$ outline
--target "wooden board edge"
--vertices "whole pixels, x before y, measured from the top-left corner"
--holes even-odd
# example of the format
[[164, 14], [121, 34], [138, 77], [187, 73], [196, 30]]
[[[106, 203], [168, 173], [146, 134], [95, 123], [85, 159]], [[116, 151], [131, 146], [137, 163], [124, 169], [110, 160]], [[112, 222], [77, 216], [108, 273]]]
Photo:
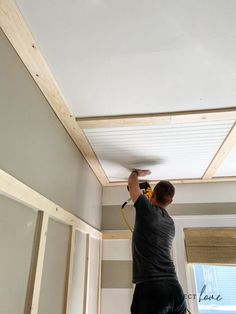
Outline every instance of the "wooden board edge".
[[85, 135], [79, 126], [61, 90], [52, 73], [32, 35], [23, 18], [14, 0], [0, 0], [0, 26], [3, 31], [23, 62], [38, 86], [70, 136], [86, 160], [96, 176], [103, 186], [108, 180], [104, 171]]
[[122, 127], [148, 126], [155, 125], [187, 123], [202, 122], [208, 121], [227, 120], [236, 120], [236, 107], [229, 107], [227, 108], [200, 110], [186, 111], [161, 113], [143, 114], [129, 115], [109, 116], [91, 117], [81, 118], [77, 117], [76, 120], [78, 124], [81, 129], [111, 128]]
[[132, 238], [132, 234], [131, 231], [127, 230], [103, 230], [102, 232], [103, 236], [103, 240], [114, 240], [125, 239], [130, 240]]
[[75, 226], [71, 226], [70, 242], [69, 249], [68, 259], [67, 274], [67, 279], [65, 295], [65, 314], [70, 314], [71, 312], [71, 292], [73, 273], [74, 262], [75, 246], [75, 237], [76, 231]]
[[72, 214], [68, 211], [59, 206], [39, 193], [34, 190], [1, 169], [0, 170], [0, 194], [4, 195], [21, 203], [33, 209], [45, 212], [51, 217], [64, 223], [68, 225], [74, 225], [76, 229], [77, 229], [83, 232], [88, 233], [97, 238], [101, 239], [102, 235], [100, 231], [96, 229]]
[[[200, 183], [202, 184], [207, 183], [211, 183], [230, 182], [235, 182], [236, 180], [236, 176], [230, 176], [228, 177], [215, 177], [207, 179], [198, 178], [192, 179], [173, 179], [175, 180], [169, 179], [170, 180], [166, 179], [169, 181], [173, 184], [196, 184]], [[124, 186], [126, 187], [127, 186], [127, 182], [125, 181], [118, 181], [112, 182], [110, 181], [109, 183], [104, 186], [107, 187]], [[160, 181], [158, 180], [148, 180], [148, 182], [152, 185], [154, 185], [158, 183]]]
[[235, 122], [224, 141], [214, 157], [211, 162], [204, 174], [202, 178], [204, 180], [211, 179], [214, 175], [222, 163], [226, 158], [235, 146], [236, 144], [236, 122]]
[[88, 314], [89, 312], [89, 284], [90, 278], [91, 260], [91, 237], [88, 233], [87, 235], [86, 242], [86, 259], [85, 276], [84, 295], [84, 305], [83, 312], [84, 314]]
[[98, 291], [97, 314], [101, 314], [101, 297], [102, 281], [102, 265], [103, 249], [103, 243], [102, 239], [100, 240], [99, 241], [99, 262], [98, 279]]
[[37, 258], [35, 268], [35, 273], [32, 288], [32, 301], [30, 309], [30, 313], [33, 314], [38, 314], [39, 302], [41, 285], [43, 270], [44, 259], [46, 246], [46, 242], [48, 226], [49, 218], [48, 214], [45, 212], [39, 212], [39, 215], [42, 215], [39, 235], [39, 239], [37, 251]]

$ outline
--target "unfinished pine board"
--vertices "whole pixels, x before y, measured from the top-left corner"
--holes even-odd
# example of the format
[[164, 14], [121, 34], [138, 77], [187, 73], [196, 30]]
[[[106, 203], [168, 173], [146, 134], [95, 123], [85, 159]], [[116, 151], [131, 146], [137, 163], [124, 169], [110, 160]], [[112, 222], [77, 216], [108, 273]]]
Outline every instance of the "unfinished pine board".
[[75, 246], [75, 240], [76, 230], [74, 226], [72, 226], [70, 232], [70, 244], [68, 261], [67, 270], [67, 275], [66, 294], [66, 309], [65, 313], [68, 314], [72, 313], [71, 312], [71, 308], [72, 302], [71, 303], [72, 290], [72, 286], [73, 268], [74, 264]]
[[78, 124], [82, 129], [105, 128], [125, 127], [136, 126], [147, 126], [177, 123], [181, 124], [186, 123], [223, 120], [231, 120], [236, 119], [236, 107], [220, 109], [204, 110], [197, 110], [185, 112], [160, 113], [133, 115], [111, 116], [88, 117], [82, 118], [77, 117], [76, 119]]
[[101, 232], [87, 224], [77, 217], [73, 215], [48, 199], [34, 190], [29, 187], [18, 180], [4, 171], [0, 169], [0, 194], [4, 195], [17, 201], [31, 208], [36, 210], [40, 210], [46, 212], [50, 216], [69, 225], [74, 225], [76, 229], [86, 232], [95, 236], [101, 238]]
[[103, 240], [130, 240], [132, 237], [132, 233], [128, 230], [104, 230], [103, 233]]
[[102, 266], [103, 250], [103, 241], [101, 240], [99, 240], [99, 259], [98, 276], [98, 290], [97, 307], [97, 314], [101, 314], [101, 290], [102, 274]]
[[[233, 148], [235, 148], [236, 144], [236, 121], [222, 144], [214, 157], [211, 162], [203, 176], [203, 179], [207, 179], [212, 178], [215, 174], [217, 170], [228, 155], [229, 155]], [[231, 176], [234, 175], [232, 172]]]
[[59, 86], [41, 52], [38, 45], [33, 37], [20, 12], [14, 0], [2, 0], [0, 3], [0, 26], [4, 32], [34, 79], [54, 111], [77, 146], [100, 181], [101, 183], [106, 184], [107, 179], [96, 157], [83, 132], [79, 127], [71, 110]]
[[0, 246], [1, 250], [0, 269], [0, 276], [1, 280], [0, 289], [0, 313], [23, 314], [28, 310], [30, 305], [28, 304], [27, 299], [32, 289], [31, 280], [31, 263], [34, 250], [34, 241], [37, 223], [37, 213], [33, 211], [28, 207], [8, 198], [4, 196], [0, 195]]
[[219, 167], [215, 173], [215, 176], [219, 177], [232, 176], [236, 176], [236, 147], [234, 147], [229, 153]]
[[[214, 177], [210, 179], [205, 179], [203, 180], [202, 178], [196, 179], [183, 179], [169, 180], [174, 184], [195, 184], [202, 183], [200, 184], [208, 183], [212, 183], [231, 182], [235, 182], [236, 180], [236, 176], [229, 176], [227, 177]], [[127, 181], [118, 181], [116, 182], [112, 182], [108, 184], [104, 185], [107, 186], [127, 186]], [[158, 183], [158, 180], [148, 180], [149, 183], [154, 185]]]
[[45, 252], [47, 235], [48, 226], [49, 218], [48, 214], [44, 212], [39, 212], [38, 215], [39, 225], [37, 238], [36, 253], [35, 255], [36, 261], [35, 263], [32, 263], [32, 267], [34, 267], [33, 271], [34, 273], [32, 287], [32, 301], [30, 309], [30, 313], [33, 314], [38, 314], [39, 300], [41, 285], [42, 276], [44, 261]]
[[221, 146], [234, 123], [234, 120], [221, 120], [179, 124], [175, 124], [151, 126], [87, 129], [84, 131], [100, 162], [103, 167], [110, 182], [121, 181], [126, 181], [130, 173], [130, 170], [134, 168], [147, 168], [153, 172], [150, 176], [144, 178], [148, 180], [156, 180], [165, 179], [174, 180], [201, 179], [208, 166]]
[[84, 291], [85, 291], [84, 295], [83, 310], [85, 314], [88, 314], [89, 312], [89, 286], [90, 280], [91, 262], [92, 264], [91, 257], [91, 237], [88, 233], [86, 236], [86, 259], [85, 270], [85, 274]]

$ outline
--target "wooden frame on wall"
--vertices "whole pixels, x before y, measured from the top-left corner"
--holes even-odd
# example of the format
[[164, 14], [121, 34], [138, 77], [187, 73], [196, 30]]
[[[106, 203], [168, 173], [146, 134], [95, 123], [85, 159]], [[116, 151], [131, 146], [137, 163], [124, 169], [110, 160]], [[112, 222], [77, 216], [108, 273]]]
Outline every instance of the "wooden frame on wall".
[[[23, 204], [32, 209], [38, 211], [38, 227], [37, 238], [34, 249], [35, 253], [35, 258], [32, 259], [31, 271], [32, 273], [30, 283], [31, 291], [27, 296], [26, 304], [31, 314], [37, 314], [38, 312], [39, 301], [44, 259], [47, 237], [47, 231], [49, 218], [51, 218], [67, 225], [71, 226], [70, 243], [67, 270], [67, 275], [65, 295], [65, 314], [70, 314], [70, 296], [73, 268], [73, 260], [75, 252], [75, 232], [78, 230], [86, 234], [89, 240], [91, 236], [100, 240], [100, 245], [102, 241], [102, 233], [96, 229], [84, 222], [61, 207], [49, 200], [45, 197], [24, 184], [12, 176], [0, 169], [0, 194], [14, 200], [19, 203]], [[89, 245], [87, 245], [87, 263], [91, 264]], [[89, 267], [87, 267], [87, 271], [86, 278], [89, 279]], [[99, 263], [101, 263], [102, 254], [100, 250]], [[85, 313], [87, 312], [88, 299], [86, 302]], [[99, 307], [100, 305], [100, 300], [96, 300]], [[88, 290], [89, 281], [87, 281], [86, 286]], [[99, 296], [101, 287], [98, 286], [99, 292], [98, 296]], [[100, 310], [98, 307], [98, 314]]]

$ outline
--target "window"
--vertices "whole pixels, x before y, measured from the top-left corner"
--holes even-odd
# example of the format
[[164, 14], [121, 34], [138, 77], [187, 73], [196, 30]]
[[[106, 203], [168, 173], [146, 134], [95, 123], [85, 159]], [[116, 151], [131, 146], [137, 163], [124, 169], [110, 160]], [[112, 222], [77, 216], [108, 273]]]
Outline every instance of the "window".
[[200, 264], [194, 264], [194, 272], [197, 294], [198, 307], [199, 309], [199, 314], [236, 314], [236, 267], [230, 266], [219, 266]]

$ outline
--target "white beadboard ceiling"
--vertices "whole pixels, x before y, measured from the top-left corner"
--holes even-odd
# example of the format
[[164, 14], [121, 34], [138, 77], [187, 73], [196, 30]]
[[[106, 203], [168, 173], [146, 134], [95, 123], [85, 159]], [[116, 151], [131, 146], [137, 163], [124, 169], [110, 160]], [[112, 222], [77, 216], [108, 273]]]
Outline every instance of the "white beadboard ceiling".
[[234, 120], [224, 120], [218, 121], [163, 125], [153, 126], [144, 126], [113, 128], [85, 129], [84, 131], [104, 170], [110, 182], [117, 181], [126, 181], [132, 168], [146, 168], [151, 170], [152, 174], [146, 178], [149, 180], [164, 179], [180, 179], [201, 178], [233, 125]]
[[88, 116], [114, 115], [179, 111], [200, 109], [230, 107], [236, 103], [236, 91], [235, 87], [236, 73], [236, 20], [235, 16], [236, 8], [235, 0], [125, 0], [114, 1], [106, 0], [79, 0], [75, 1], [55, 0], [43, 0], [39, 1], [25, 0], [15, 0], [18, 6], [63, 92], [75, 115], [79, 117]]

